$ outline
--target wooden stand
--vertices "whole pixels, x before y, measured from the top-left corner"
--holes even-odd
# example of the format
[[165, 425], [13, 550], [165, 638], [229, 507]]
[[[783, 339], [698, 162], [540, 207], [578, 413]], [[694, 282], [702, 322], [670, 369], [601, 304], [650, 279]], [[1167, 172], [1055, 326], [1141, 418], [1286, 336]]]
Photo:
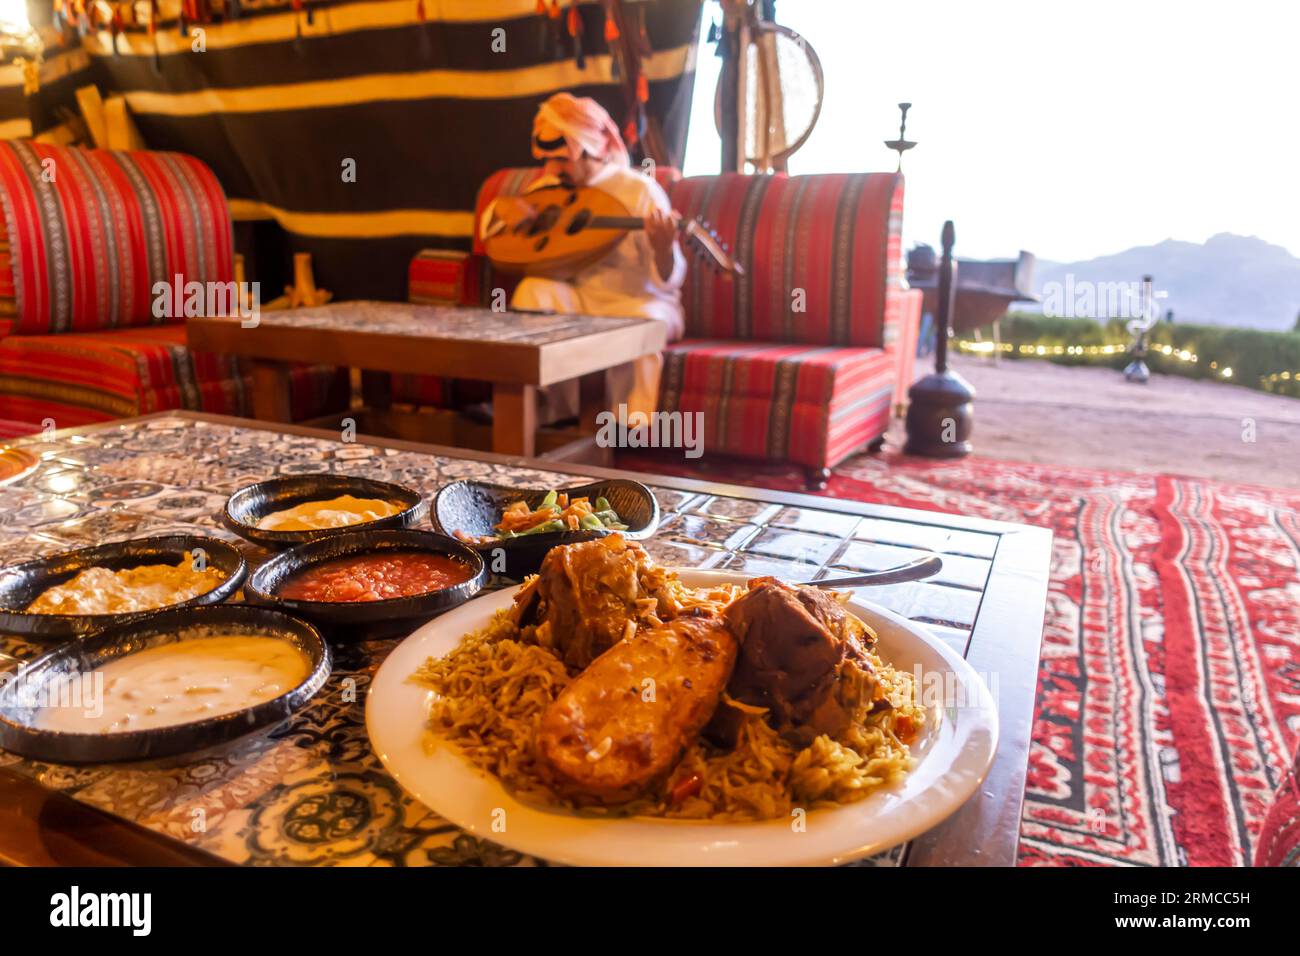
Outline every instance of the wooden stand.
[[910, 401], [906, 419], [907, 442], [903, 451], [908, 454], [945, 458], [963, 457], [972, 451], [970, 438], [973, 422], [973, 388], [959, 375], [947, 368], [947, 342], [956, 289], [956, 264], [952, 253], [955, 237], [953, 223], [949, 221], [944, 224], [942, 239], [943, 254], [940, 269], [936, 323], [936, 371], [913, 384], [909, 392]]

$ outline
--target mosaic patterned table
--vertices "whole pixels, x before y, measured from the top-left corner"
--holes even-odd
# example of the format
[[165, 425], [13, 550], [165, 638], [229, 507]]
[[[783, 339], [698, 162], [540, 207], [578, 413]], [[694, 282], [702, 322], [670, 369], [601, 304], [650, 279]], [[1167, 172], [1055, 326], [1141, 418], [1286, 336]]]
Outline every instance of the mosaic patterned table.
[[[808, 579], [822, 575], [890, 566], [932, 549], [943, 555], [944, 571], [935, 580], [870, 589], [869, 599], [925, 625], [987, 675], [995, 675], [1001, 728], [998, 755], [985, 785], [953, 818], [911, 843], [867, 862], [878, 864], [1013, 864], [1023, 793], [1050, 552], [1050, 532], [1041, 529], [896, 508], [638, 475], [653, 487], [665, 517], [647, 548], [661, 563]], [[70, 767], [29, 761], [0, 750], [0, 763], [84, 802], [239, 863], [259, 865], [515, 865], [541, 862], [462, 832], [405, 795], [372, 753], [363, 722], [368, 682], [396, 640], [378, 640], [337, 647], [331, 681], [310, 705], [288, 722], [209, 757], [160, 765]], [[185, 413], [165, 414], [35, 437], [14, 443], [39, 457], [38, 467], [0, 490], [0, 560], [5, 564], [70, 548], [164, 533], [198, 532], [232, 540], [256, 563], [268, 555], [224, 530], [217, 516], [230, 492], [267, 477], [322, 472], [358, 475], [420, 487], [429, 498], [448, 480], [472, 476], [506, 484], [550, 487], [580, 476], [546, 470], [547, 464], [385, 440], [342, 441], [328, 432]], [[37, 655], [43, 648], [0, 634], [0, 668]], [[582, 467], [584, 477], [613, 474], [605, 469]]]

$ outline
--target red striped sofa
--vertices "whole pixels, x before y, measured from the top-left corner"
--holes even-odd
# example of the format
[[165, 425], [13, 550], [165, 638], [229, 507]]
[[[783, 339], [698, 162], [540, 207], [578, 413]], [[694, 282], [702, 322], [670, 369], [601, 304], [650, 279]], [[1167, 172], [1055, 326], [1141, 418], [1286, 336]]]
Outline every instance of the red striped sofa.
[[[196, 159], [181, 154], [70, 149], [20, 141], [0, 142], [0, 198], [5, 232], [0, 237], [0, 416], [11, 433], [23, 422], [35, 430], [47, 423], [62, 428], [175, 408], [245, 416], [250, 411], [248, 370], [232, 357], [189, 351], [183, 321], [154, 317], [154, 284], [159, 281], [230, 282], [234, 271], [231, 220], [223, 191], [210, 170]], [[345, 407], [348, 397], [347, 370], [302, 365], [293, 369], [294, 417], [302, 418]]]
[[[687, 337], [667, 346], [660, 398], [661, 410], [702, 413], [706, 451], [745, 458], [790, 462], [806, 468], [814, 485], [823, 482], [834, 464], [881, 438], [911, 385], [922, 293], [904, 287], [901, 241], [903, 178], [897, 174], [842, 174], [793, 177], [728, 174], [680, 179], [674, 170], [660, 168], [657, 175], [679, 213], [707, 221], [747, 269], [744, 278], [721, 275], [693, 262], [682, 290]], [[476, 239], [474, 254], [459, 277], [455, 261], [431, 255], [417, 256], [411, 265], [411, 296], [419, 302], [431, 289], [460, 294], [463, 301], [485, 301], [490, 289], [509, 285], [493, 274]], [[495, 196], [520, 192], [537, 176], [537, 169], [504, 169], [492, 175], [482, 187], [476, 207], [479, 214]], [[430, 402], [447, 395], [447, 386], [412, 379], [404, 388]]]

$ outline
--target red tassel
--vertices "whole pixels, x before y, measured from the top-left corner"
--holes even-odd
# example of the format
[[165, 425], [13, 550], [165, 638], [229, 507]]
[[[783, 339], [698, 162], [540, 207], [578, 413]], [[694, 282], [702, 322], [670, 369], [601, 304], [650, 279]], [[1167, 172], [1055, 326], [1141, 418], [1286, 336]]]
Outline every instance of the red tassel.
[[559, 19], [561, 15], [561, 11], [559, 3], [559, 0], [553, 0], [551, 8], [548, 12], [548, 16], [552, 19]]
[[628, 122], [623, 131], [623, 137], [627, 145], [631, 146], [636, 144], [638, 140], [637, 124], [634, 119]]
[[547, 8], [545, 0], [536, 0], [536, 5], [535, 10], [538, 15], [547, 15]]
[[647, 77], [644, 73], [638, 74], [636, 89], [637, 100], [641, 103], [647, 103], [649, 99], [649, 89]]
[[611, 14], [607, 13], [604, 28], [604, 37], [607, 43], [613, 43], [619, 40], [621, 35], [616, 22]]
[[426, 21], [426, 13], [423, 0], [417, 0], [416, 10], [416, 14], [419, 21], [424, 22]]
[[577, 5], [576, 1], [569, 7], [567, 22], [567, 28], [570, 36], [576, 36], [582, 32], [582, 28], [581, 19], [578, 14]]

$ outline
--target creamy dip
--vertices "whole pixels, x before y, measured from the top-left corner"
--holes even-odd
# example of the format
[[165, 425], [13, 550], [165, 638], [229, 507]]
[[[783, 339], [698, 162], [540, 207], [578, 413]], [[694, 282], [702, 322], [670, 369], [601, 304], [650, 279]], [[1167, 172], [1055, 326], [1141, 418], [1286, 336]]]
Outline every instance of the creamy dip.
[[258, 520], [257, 527], [262, 530], [279, 531], [301, 531], [343, 527], [391, 516], [404, 510], [404, 505], [380, 499], [365, 499], [345, 495], [327, 500], [305, 502], [288, 509], [270, 513]]
[[94, 614], [127, 613], [154, 609], [183, 602], [212, 590], [226, 578], [224, 572], [211, 566], [196, 570], [190, 557], [186, 556], [176, 565], [154, 564], [116, 570], [100, 567], [87, 568], [65, 582], [45, 590], [26, 609], [28, 613], [51, 614]]
[[112, 660], [90, 673], [92, 691], [84, 692], [76, 706], [46, 706], [37, 711], [33, 724], [42, 729], [81, 733], [109, 733], [131, 731], [189, 723], [240, 710], [274, 698], [299, 685], [309, 672], [309, 660], [300, 650], [285, 640], [253, 635], [220, 635], [183, 640], [150, 648]]

